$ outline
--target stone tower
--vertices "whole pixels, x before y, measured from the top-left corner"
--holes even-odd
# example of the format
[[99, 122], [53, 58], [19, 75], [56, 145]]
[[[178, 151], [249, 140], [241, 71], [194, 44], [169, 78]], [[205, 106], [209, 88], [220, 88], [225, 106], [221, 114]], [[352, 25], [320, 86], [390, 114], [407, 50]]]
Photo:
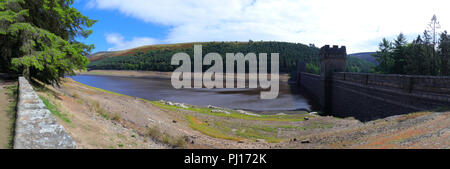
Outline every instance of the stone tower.
[[332, 99], [333, 95], [332, 86], [332, 76], [334, 72], [344, 72], [346, 69], [347, 55], [346, 48], [347, 47], [343, 46], [340, 48], [336, 45], [331, 48], [328, 44], [320, 49], [321, 74], [324, 84], [324, 92], [324, 96], [323, 111], [328, 114], [332, 114], [333, 110], [332, 109]]
[[320, 49], [321, 72], [321, 76], [326, 76], [334, 72], [344, 72], [346, 68], [346, 64], [347, 56], [346, 48], [347, 47], [343, 46], [340, 48], [336, 45], [331, 48], [328, 44]]

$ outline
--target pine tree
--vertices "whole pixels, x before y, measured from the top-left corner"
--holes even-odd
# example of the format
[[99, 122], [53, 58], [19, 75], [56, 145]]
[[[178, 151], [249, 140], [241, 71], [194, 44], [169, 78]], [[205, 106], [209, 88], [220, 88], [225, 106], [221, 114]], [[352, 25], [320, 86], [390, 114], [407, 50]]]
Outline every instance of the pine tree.
[[96, 21], [82, 15], [79, 11], [71, 7], [75, 0], [0, 0], [0, 48], [1, 64], [0, 71], [6, 72], [21, 73], [29, 77], [33, 77], [46, 83], [53, 84], [60, 84], [60, 78], [66, 75], [74, 75], [74, 71], [80, 69], [84, 69], [89, 62], [86, 56], [94, 46], [92, 45], [86, 45], [75, 40], [78, 37], [82, 37], [87, 38], [93, 31], [85, 29], [92, 26]]
[[403, 33], [400, 33], [394, 41], [393, 46], [393, 59], [394, 61], [392, 69], [390, 73], [395, 74], [405, 74], [404, 69], [405, 64], [406, 66], [406, 61], [405, 57], [406, 53], [406, 46], [407, 42], [406, 38]]
[[422, 39], [420, 35], [418, 35], [418, 36], [412, 43], [407, 46], [406, 53], [406, 63], [405, 70], [406, 74], [414, 74], [412, 75], [424, 74], [424, 70], [425, 66], [424, 67], [425, 62], [424, 62], [426, 54]]
[[436, 47], [437, 41], [437, 30], [441, 28], [441, 27], [436, 15], [433, 15], [433, 16], [429, 24], [428, 25], [429, 30], [426, 31], [429, 31], [431, 33], [432, 37], [432, 43], [434, 48]]
[[443, 76], [449, 76], [450, 74], [449, 68], [450, 66], [450, 34], [449, 36], [445, 30], [441, 35], [440, 38], [439, 50], [439, 54], [441, 59], [441, 70], [440, 74]]
[[393, 65], [394, 61], [392, 57], [391, 50], [392, 52], [392, 43], [385, 38], [383, 38], [382, 42], [380, 42], [379, 46], [379, 50], [374, 56], [379, 64], [376, 68], [375, 68], [377, 72], [382, 73], [390, 73], [391, 68]]

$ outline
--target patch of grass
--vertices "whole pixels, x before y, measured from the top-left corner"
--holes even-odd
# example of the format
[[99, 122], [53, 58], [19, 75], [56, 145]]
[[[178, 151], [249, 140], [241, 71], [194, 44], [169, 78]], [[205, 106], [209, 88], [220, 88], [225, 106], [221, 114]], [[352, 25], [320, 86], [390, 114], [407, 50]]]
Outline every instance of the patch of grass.
[[312, 123], [313, 124], [307, 126], [299, 127], [300, 128], [304, 130], [313, 129], [317, 129], [319, 128], [324, 129], [333, 128], [333, 124], [329, 123], [323, 123], [316, 122]]
[[8, 148], [12, 149], [13, 147], [14, 137], [15, 133], [15, 129], [14, 125], [15, 123], [17, 110], [18, 96], [18, 86], [17, 84], [12, 86], [7, 86], [5, 91], [6, 95], [13, 101], [9, 104], [7, 111], [7, 113], [10, 119], [9, 130], [8, 147]]
[[100, 102], [91, 100], [84, 100], [77, 94], [75, 93], [71, 96], [74, 97], [80, 105], [86, 103], [90, 111], [93, 112], [97, 113], [102, 117], [108, 120], [112, 120], [118, 122], [119, 122], [122, 120], [122, 116], [118, 113], [111, 113], [106, 111], [100, 104]]
[[193, 116], [187, 115], [186, 118], [189, 123], [189, 126], [193, 129], [198, 131], [204, 134], [212, 137], [230, 140], [239, 141], [244, 139], [242, 138], [236, 137], [228, 135], [220, 130], [209, 126], [207, 123], [201, 121]]
[[59, 118], [63, 121], [67, 123], [71, 123], [70, 119], [67, 116], [67, 114], [61, 113], [57, 106], [49, 101], [48, 99], [42, 96], [39, 96], [49, 111], [55, 116]]
[[220, 122], [215, 122], [215, 126], [221, 131], [230, 135], [233, 135], [255, 141], [258, 139], [263, 139], [267, 141], [265, 142], [272, 143], [277, 143], [281, 142], [285, 140], [285, 138], [281, 138], [277, 136], [279, 129], [292, 129], [299, 130], [305, 128], [303, 127], [291, 125], [273, 125], [275, 126], [267, 125], [249, 125], [245, 124], [241, 125], [237, 125], [232, 123]]
[[225, 132], [230, 133], [232, 132], [238, 136], [244, 138], [255, 141], [258, 139], [263, 139], [267, 141], [265, 142], [272, 143], [278, 143], [282, 141], [283, 139], [276, 137], [276, 136], [278, 132], [279, 126], [271, 126], [261, 125], [263, 126], [251, 125], [249, 126], [245, 125], [241, 126], [233, 132], [231, 128], [234, 124], [228, 124], [216, 122], [217, 127]]
[[74, 93], [73, 92], [72, 97], [76, 99], [80, 99], [80, 95], [76, 94], [78, 93]]
[[84, 102], [80, 95], [76, 93], [75, 93], [71, 95], [73, 96], [72, 97], [76, 100], [78, 104], [83, 104]]
[[250, 140], [263, 139], [270, 143], [278, 143], [282, 141], [283, 139], [278, 138], [272, 135], [266, 133], [262, 133], [258, 130], [257, 130], [250, 128], [242, 128], [244, 129], [237, 130], [236, 134], [239, 136], [250, 139]]
[[122, 118], [119, 113], [112, 113], [111, 120], [119, 122]]
[[110, 120], [110, 118], [107, 114], [103, 113], [99, 113], [101, 114], [99, 115], [107, 120]]
[[[49, 96], [53, 97], [51, 98], [56, 98], [60, 99], [61, 94], [48, 87], [49, 85], [46, 84], [36, 79], [33, 79], [29, 81], [30, 83], [33, 87], [36, 92], [40, 92], [45, 93]], [[63, 95], [65, 95], [64, 92]]]
[[[112, 119], [111, 114], [107, 112], [104, 108], [103, 109], [98, 101], [89, 101], [88, 104], [88, 106], [91, 112], [93, 112], [97, 113], [102, 117], [108, 120], [111, 120]], [[116, 115], [119, 116], [115, 118], [117, 118], [120, 116]]]
[[172, 146], [176, 148], [185, 148], [186, 144], [187, 144], [185, 139], [183, 138], [185, 137], [174, 137], [162, 132], [161, 131], [158, 126], [153, 126], [155, 127], [150, 127], [146, 129], [145, 135], [152, 138], [157, 141], [162, 142], [160, 143], [166, 144]]
[[13, 100], [9, 105], [8, 114], [11, 119], [14, 119], [16, 115], [17, 110], [18, 94], [18, 85], [12, 85], [14, 86], [10, 86], [6, 87], [6, 88], [5, 92], [8, 97]]
[[144, 133], [148, 136], [150, 136], [154, 138], [162, 138], [162, 133], [158, 127], [156, 125], [155, 127], [151, 127], [147, 128], [146, 133]]
[[125, 139], [125, 136], [119, 133], [118, 135], [117, 133], [117, 137], [121, 139]]
[[186, 147], [187, 143], [185, 138], [183, 137], [180, 137], [176, 138], [174, 145], [175, 143], [176, 146], [177, 147], [181, 147], [182, 148]]
[[168, 105], [167, 105], [160, 101], [150, 101], [143, 99], [139, 99], [141, 100], [149, 102], [158, 107], [163, 109], [172, 110], [170, 111], [186, 110], [204, 114], [215, 116], [231, 118], [242, 119], [247, 120], [268, 121], [278, 121], [293, 122], [304, 121], [304, 118], [309, 116], [305, 114], [285, 115], [264, 115], [256, 116], [244, 114], [238, 112], [234, 110], [225, 110], [231, 113], [230, 114], [213, 112], [214, 109], [207, 108], [203, 107], [198, 107], [188, 106], [188, 108], [184, 108], [176, 106]]
[[190, 125], [190, 127], [194, 129], [212, 137], [233, 140], [237, 141], [245, 139], [255, 141], [258, 139], [262, 139], [269, 143], [278, 143], [284, 141], [285, 139], [276, 137], [280, 128], [285, 128], [300, 129], [300, 127], [287, 125], [285, 126], [254, 125], [240, 124], [238, 125], [233, 123], [229, 123], [222, 121], [217, 121], [212, 124], [209, 124], [203, 121], [192, 116], [188, 116], [186, 117]]
[[220, 130], [226, 133], [232, 133], [232, 129], [230, 126], [229, 128], [230, 124], [228, 124], [228, 125], [223, 122], [215, 122], [215, 126]]

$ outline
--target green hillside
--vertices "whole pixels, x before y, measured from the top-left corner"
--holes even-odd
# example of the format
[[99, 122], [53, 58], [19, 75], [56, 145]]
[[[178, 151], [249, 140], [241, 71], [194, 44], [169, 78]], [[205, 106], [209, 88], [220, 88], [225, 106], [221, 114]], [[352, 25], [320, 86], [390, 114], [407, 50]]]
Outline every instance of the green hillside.
[[[115, 53], [101, 53], [101, 56], [92, 55], [91, 59], [92, 63], [87, 67], [90, 69], [133, 70], [158, 71], [174, 71], [179, 66], [172, 66], [170, 62], [173, 55], [179, 52], [184, 52], [190, 55], [193, 62], [193, 47], [194, 43], [186, 43], [187, 44], [162, 45], [156, 46], [148, 46]], [[280, 53], [280, 72], [291, 72], [296, 70], [296, 64], [298, 60], [300, 60], [317, 65], [319, 64], [319, 49], [315, 47], [311, 47], [302, 44], [282, 42], [208, 42], [206, 43], [195, 43], [196, 44], [203, 44], [203, 55], [210, 53], [219, 53], [225, 59], [226, 53], [236, 53], [240, 52], [245, 54], [252, 52], [257, 54], [262, 53]], [[203, 66], [205, 70], [209, 68], [207, 66]]]
[[[173, 66], [170, 64], [172, 56], [177, 53], [182, 52], [189, 54], [193, 62], [194, 44], [201, 44], [203, 48], [203, 55], [210, 53], [219, 53], [225, 59], [226, 53], [236, 53], [241, 52], [245, 54], [252, 52], [257, 54], [262, 53], [280, 53], [280, 72], [285, 73], [291, 73], [296, 71], [296, 65], [297, 61], [304, 61], [309, 63], [307, 71], [314, 73], [318, 73], [314, 71], [319, 69], [319, 48], [297, 43], [279, 42], [205, 42], [201, 43], [186, 43], [166, 45], [159, 45], [145, 46], [129, 50], [113, 52], [102, 52], [90, 56], [91, 63], [87, 66], [90, 70], [131, 70], [154, 71], [173, 71], [179, 66]], [[369, 72], [373, 65], [368, 62], [358, 58], [353, 57], [349, 57], [348, 64], [348, 71], [361, 72]], [[203, 66], [204, 71], [208, 69], [208, 66]], [[268, 64], [270, 65], [270, 60]]]
[[349, 72], [366, 73], [371, 73], [375, 67], [376, 66], [375, 64], [360, 58], [352, 56], [348, 56], [347, 59], [347, 71]]

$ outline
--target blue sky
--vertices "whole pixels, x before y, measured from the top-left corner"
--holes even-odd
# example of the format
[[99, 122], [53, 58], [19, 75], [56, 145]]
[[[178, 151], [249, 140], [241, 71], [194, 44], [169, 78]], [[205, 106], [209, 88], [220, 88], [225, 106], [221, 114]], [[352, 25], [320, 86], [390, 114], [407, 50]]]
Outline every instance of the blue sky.
[[[119, 34], [124, 37], [124, 41], [131, 41], [135, 37], [151, 37], [161, 39], [167, 35], [169, 27], [167, 26], [157, 24], [147, 23], [135, 18], [129, 17], [124, 15], [119, 12], [112, 10], [100, 10], [92, 8], [86, 5], [89, 0], [78, 0], [74, 5], [82, 14], [98, 21], [91, 29], [95, 32], [87, 39], [81, 38], [77, 39], [88, 44], [93, 44], [97, 47], [93, 52], [103, 51], [114, 50], [114, 44], [108, 43], [106, 38], [115, 34]], [[132, 45], [130, 47], [134, 47], [140, 44]]]
[[93, 19], [100, 20], [92, 28], [94, 32], [88, 39], [79, 39], [80, 41], [97, 46], [93, 52], [122, 50], [145, 45], [208, 41], [246, 41], [250, 40], [279, 41], [302, 43], [306, 44], [313, 43], [317, 46], [329, 45], [346, 45], [349, 53], [375, 51], [383, 36], [392, 39], [401, 32], [411, 39], [424, 31], [433, 14], [436, 14], [441, 22], [441, 30], [449, 30], [450, 22], [449, 0], [429, 0], [425, 1], [407, 0], [380, 0], [376, 1], [344, 0], [340, 1], [330, 0], [191, 0], [75, 0], [75, 7], [85, 15]]

